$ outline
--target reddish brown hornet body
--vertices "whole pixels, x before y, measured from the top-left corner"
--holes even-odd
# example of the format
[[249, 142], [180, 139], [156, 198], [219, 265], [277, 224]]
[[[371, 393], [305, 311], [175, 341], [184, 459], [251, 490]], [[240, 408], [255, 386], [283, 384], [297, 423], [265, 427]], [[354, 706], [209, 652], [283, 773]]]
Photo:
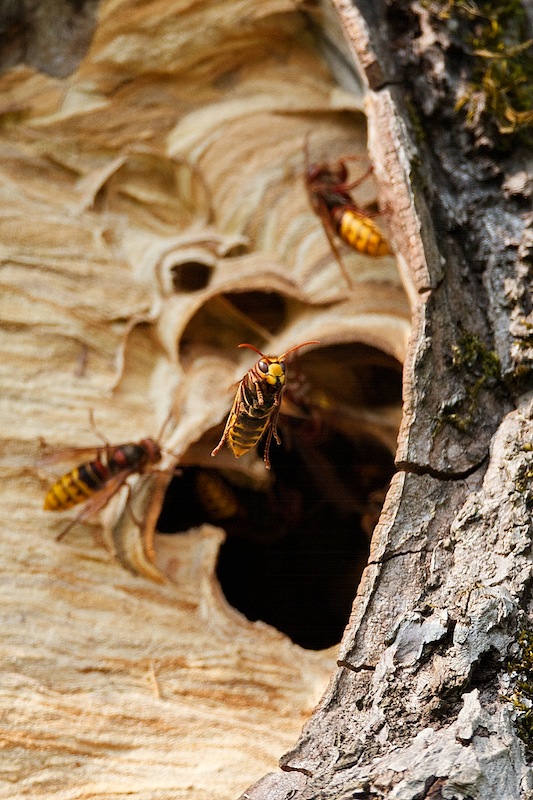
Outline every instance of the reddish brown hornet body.
[[247, 347], [258, 353], [260, 358], [241, 380], [221, 439], [211, 455], [215, 456], [226, 441], [237, 459], [254, 447], [266, 432], [264, 454], [265, 467], [270, 470], [269, 451], [272, 435], [278, 444], [281, 444], [277, 429], [277, 421], [287, 376], [286, 357], [295, 350], [310, 344], [320, 344], [316, 341], [309, 341], [294, 347], [277, 357], [266, 356], [250, 344], [242, 344], [238, 347]]
[[351, 183], [347, 182], [348, 176], [347, 159], [339, 159], [333, 166], [326, 163], [316, 164], [309, 164], [308, 145], [306, 140], [305, 148], [306, 184], [311, 206], [321, 220], [330, 245], [343, 275], [350, 287], [352, 283], [341, 257], [335, 240], [336, 236], [355, 250], [365, 255], [379, 257], [391, 254], [391, 249], [384, 235], [368, 213], [356, 206], [349, 192], [364, 181], [372, 170], [370, 169], [361, 177]]
[[[130, 475], [141, 474], [160, 461], [162, 454], [159, 446], [154, 439], [146, 438], [137, 443], [128, 443], [115, 446], [107, 445], [97, 449], [95, 458], [72, 469], [56, 481], [47, 493], [44, 503], [44, 510], [63, 511], [81, 503], [86, 503], [84, 509], [57, 537], [58, 541], [78, 522], [91, 516], [101, 510], [126, 482]], [[88, 452], [87, 448], [72, 448], [41, 460], [41, 463], [48, 463]]]

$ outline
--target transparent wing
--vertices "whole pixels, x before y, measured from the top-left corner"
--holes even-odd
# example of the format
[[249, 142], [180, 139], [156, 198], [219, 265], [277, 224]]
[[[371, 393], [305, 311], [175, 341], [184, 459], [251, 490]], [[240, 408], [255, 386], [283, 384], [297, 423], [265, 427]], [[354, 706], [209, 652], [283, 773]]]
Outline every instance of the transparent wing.
[[[84, 447], [72, 447], [44, 452], [36, 461], [37, 466], [44, 466], [54, 464], [63, 461], [75, 461], [79, 463], [96, 458], [98, 454], [116, 449], [117, 445], [108, 445], [96, 445]], [[47, 447], [46, 443], [42, 442], [43, 449]]]

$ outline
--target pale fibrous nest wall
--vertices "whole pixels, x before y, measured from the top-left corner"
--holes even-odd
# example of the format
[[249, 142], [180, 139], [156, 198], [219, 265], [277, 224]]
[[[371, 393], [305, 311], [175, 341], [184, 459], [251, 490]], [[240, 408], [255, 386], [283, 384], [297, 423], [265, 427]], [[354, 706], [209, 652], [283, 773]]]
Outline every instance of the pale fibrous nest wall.
[[[88, 418], [92, 410], [98, 429], [113, 443], [134, 441], [162, 430], [163, 469], [179, 464], [240, 470], [258, 488], [272, 481], [256, 453], [236, 462], [226, 448], [212, 462], [209, 455], [230, 407], [236, 383], [256, 358], [236, 345], [246, 340], [275, 355], [307, 339], [322, 343], [298, 359], [314, 388], [331, 403], [345, 437], [375, 439], [393, 455], [401, 407], [397, 392], [388, 403], [386, 385], [377, 405], [349, 399], [359, 362], [376, 370], [402, 364], [409, 334], [409, 308], [393, 257], [373, 259], [342, 250], [353, 284], [348, 288], [305, 193], [303, 145], [307, 137], [313, 161], [355, 154], [354, 175], [366, 168], [366, 128], [363, 91], [339, 84], [318, 50], [315, 25], [293, 2], [249, 0], [199, 3], [124, 2], [101, 2], [91, 45], [73, 74], [59, 80], [20, 63], [0, 76], [2, 112], [0, 184], [4, 211], [2, 225], [2, 467], [5, 494], [3, 568], [18, 575], [5, 595], [6, 641], [13, 641], [13, 675], [0, 703], [21, 698], [18, 722], [32, 741], [40, 741], [38, 718], [49, 691], [65, 694], [65, 718], [50, 729], [65, 749], [44, 784], [52, 786], [72, 756], [81, 766], [77, 785], [95, 779], [93, 758], [102, 745], [96, 729], [105, 727], [106, 692], [112, 691], [111, 714], [135, 719], [141, 740], [124, 739], [124, 747], [141, 747], [167, 765], [169, 786], [195, 784], [195, 797], [211, 797], [212, 777], [202, 771], [202, 747], [215, 749], [223, 776], [220, 797], [230, 797], [274, 765], [323, 691], [335, 654], [306, 652], [263, 623], [249, 623], [227, 605], [213, 573], [223, 533], [210, 525], [194, 529], [190, 538], [153, 535], [170, 474], [133, 479], [132, 508], [146, 523], [141, 532], [120, 495], [98, 519], [75, 528], [61, 545], [53, 542], [66, 520], [40, 511], [49, 475], [36, 467], [44, 439], [49, 449], [99, 444]], [[22, 784], [36, 767], [30, 745], [12, 766]], [[15, 608], [35, 623], [30, 650], [18, 638]], [[77, 716], [77, 692], [90, 696], [96, 728]], [[121, 774], [122, 787], [139, 787], [141, 767], [133, 763]], [[361, 203], [377, 203], [376, 185], [370, 179], [356, 191]], [[180, 737], [180, 749], [197, 753], [184, 766], [171, 757], [173, 737]], [[243, 712], [255, 707], [255, 732], [243, 734]], [[111, 755], [103, 776], [117, 776], [124, 767]], [[226, 727], [215, 725], [216, 697], [226, 709]], [[101, 545], [102, 540], [128, 571], [124, 571]], [[240, 308], [237, 295], [258, 300]], [[272, 674], [263, 667], [275, 656]], [[55, 686], [46, 677], [54, 666]]]

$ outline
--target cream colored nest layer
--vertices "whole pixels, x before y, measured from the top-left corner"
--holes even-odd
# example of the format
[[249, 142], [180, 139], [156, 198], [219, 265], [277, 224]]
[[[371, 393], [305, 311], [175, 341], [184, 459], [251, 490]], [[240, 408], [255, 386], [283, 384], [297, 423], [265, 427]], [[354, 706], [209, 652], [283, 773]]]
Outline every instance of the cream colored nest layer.
[[[310, 208], [303, 180], [303, 144], [307, 135], [314, 160], [333, 159], [344, 153], [365, 156], [366, 132], [362, 98], [339, 87], [318, 54], [305, 17], [291, 1], [161, 2], [101, 2], [93, 43], [76, 72], [61, 81], [19, 66], [0, 77], [3, 124], [0, 141], [2, 320], [2, 460], [3, 502], [2, 593], [4, 664], [10, 665], [0, 696], [0, 705], [13, 708], [0, 773], [18, 783], [22, 797], [60, 797], [145, 797], [230, 798], [273, 767], [322, 693], [335, 654], [305, 652], [262, 623], [250, 623], [227, 606], [212, 575], [223, 533], [208, 526], [166, 546], [151, 537], [168, 476], [143, 478], [134, 488], [134, 506], [147, 521], [144, 536], [125, 511], [123, 495], [112, 502], [103, 516], [107, 544], [138, 577], [124, 571], [88, 533], [101, 519], [75, 529], [60, 546], [53, 541], [65, 521], [40, 510], [49, 476], [35, 467], [42, 437], [51, 448], [99, 444], [88, 420], [92, 409], [99, 428], [113, 444], [156, 435], [171, 410], [174, 414], [163, 438], [165, 469], [181, 459], [205, 433], [223, 422], [231, 404], [234, 384], [255, 359], [249, 351], [236, 351], [237, 343], [251, 339], [275, 355], [306, 339], [319, 339], [323, 346], [363, 342], [402, 362], [409, 330], [409, 308], [392, 258], [373, 259], [344, 252], [354, 287], [347, 289], [319, 221]], [[224, 295], [246, 291], [275, 293], [284, 299], [284, 318], [275, 331], [235, 309]], [[179, 285], [180, 265], [204, 264], [205, 284], [195, 290]], [[396, 407], [374, 424], [392, 448], [399, 411]], [[252, 454], [243, 468], [260, 477], [264, 467]], [[357, 194], [363, 203], [376, 200], [371, 180]], [[228, 467], [232, 456], [227, 452], [217, 458]], [[197, 453], [199, 464], [210, 450]]]

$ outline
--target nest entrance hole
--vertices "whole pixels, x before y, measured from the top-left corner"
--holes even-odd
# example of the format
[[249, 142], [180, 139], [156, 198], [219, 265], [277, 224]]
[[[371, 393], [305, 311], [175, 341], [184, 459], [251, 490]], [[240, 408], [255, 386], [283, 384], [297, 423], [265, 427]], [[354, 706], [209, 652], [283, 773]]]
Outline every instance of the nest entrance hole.
[[[238, 345], [243, 342], [250, 341], [260, 348], [265, 347], [270, 336], [278, 333], [287, 322], [292, 306], [297, 307], [299, 303], [290, 300], [278, 292], [253, 290], [226, 292], [214, 296], [207, 300], [190, 319], [185, 328], [179, 342], [179, 356], [182, 363], [188, 363], [198, 349], [209, 349], [228, 352], [234, 357]], [[179, 279], [183, 281], [183, 274]]]
[[188, 261], [173, 265], [170, 270], [172, 278], [173, 291], [186, 293], [199, 291], [207, 287], [212, 276], [213, 268], [209, 265], [199, 261]]
[[[196, 454], [205, 449], [205, 456], [188, 466], [169, 485], [157, 527], [159, 533], [183, 533], [205, 522], [221, 526], [228, 535], [218, 554], [217, 576], [227, 601], [251, 620], [261, 620], [279, 629], [304, 648], [320, 651], [339, 642], [347, 622], [360, 577], [368, 559], [370, 535], [379, 516], [385, 493], [394, 470], [390, 407], [399, 406], [401, 390], [401, 365], [383, 352], [359, 343], [319, 349], [300, 356], [297, 367], [291, 367], [289, 380], [293, 381], [292, 405], [300, 405], [300, 416], [289, 413], [280, 416], [281, 447], [272, 443], [270, 484], [259, 487], [250, 473], [219, 468], [207, 457], [221, 430], [210, 430], [193, 446]], [[327, 370], [340, 371], [345, 377], [339, 389], [326, 394]], [[308, 409], [295, 389], [309, 380], [312, 389], [307, 388]], [[377, 420], [380, 408], [386, 411], [382, 428]], [[247, 455], [239, 461], [239, 467], [255, 454]], [[301, 370], [301, 384], [296, 383]]]
[[[338, 433], [328, 438], [318, 459], [307, 448], [280, 446], [271, 455], [274, 483], [271, 494], [254, 521], [255, 530], [249, 529], [246, 535], [228, 536], [220, 551], [216, 574], [228, 602], [252, 620], [263, 620], [289, 636], [292, 641], [307, 649], [320, 650], [339, 643], [346, 626], [359, 581], [368, 559], [370, 535], [382, 505], [382, 495], [375, 509], [370, 498], [373, 492], [381, 493], [394, 471], [391, 455], [378, 443], [363, 439], [356, 445]], [[357, 496], [351, 492], [354, 480], [360, 482], [361, 490]]]

